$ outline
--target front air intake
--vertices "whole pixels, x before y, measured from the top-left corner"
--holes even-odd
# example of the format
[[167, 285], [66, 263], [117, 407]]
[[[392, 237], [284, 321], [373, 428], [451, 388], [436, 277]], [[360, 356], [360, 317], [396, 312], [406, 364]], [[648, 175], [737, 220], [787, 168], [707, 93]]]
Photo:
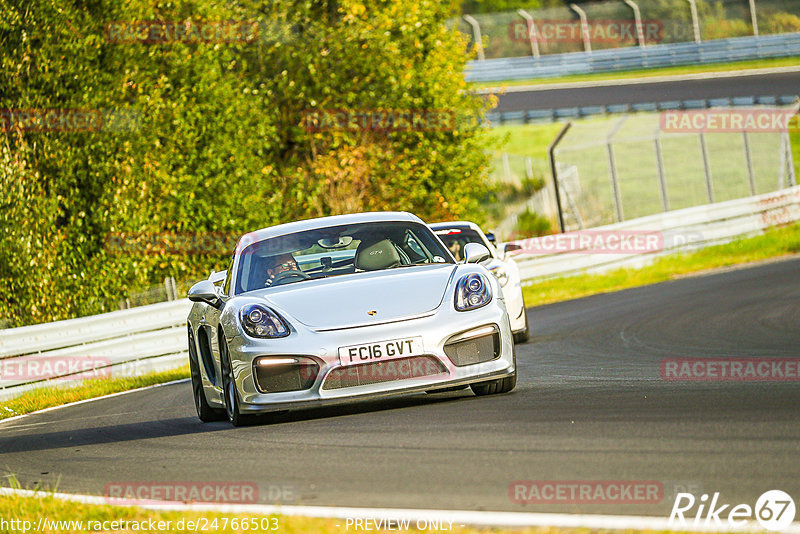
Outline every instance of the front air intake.
[[254, 360], [254, 376], [257, 389], [262, 393], [275, 393], [305, 390], [312, 387], [319, 372], [319, 365], [312, 358], [300, 357], [283, 356], [279, 357], [264, 357]]
[[488, 325], [458, 334], [450, 338], [444, 346], [444, 351], [453, 364], [460, 367], [491, 361], [499, 357], [501, 344], [499, 330], [496, 325]]

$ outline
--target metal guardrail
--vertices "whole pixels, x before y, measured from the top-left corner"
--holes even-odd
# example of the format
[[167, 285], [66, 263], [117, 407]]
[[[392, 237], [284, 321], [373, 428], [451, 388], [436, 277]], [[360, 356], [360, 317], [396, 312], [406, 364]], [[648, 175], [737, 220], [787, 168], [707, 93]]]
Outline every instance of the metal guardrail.
[[[588, 253], [577, 250], [555, 254], [519, 254], [515, 256], [523, 283], [562, 276], [601, 272], [622, 267], [641, 267], [664, 255], [693, 250], [726, 242], [738, 237], [757, 234], [772, 226], [800, 221], [800, 185], [766, 194], [667, 212], [604, 226], [591, 228], [592, 232], [610, 233], [632, 231], [659, 232], [663, 238], [663, 246], [661, 250], [649, 253], [604, 254]], [[524, 247], [531, 245], [523, 240], [514, 242]]]
[[486, 118], [488, 122], [494, 125], [521, 123], [551, 122], [566, 119], [581, 118], [607, 114], [614, 114], [636, 112], [652, 112], [717, 108], [722, 107], [779, 106], [792, 105], [798, 99], [798, 95], [782, 95], [780, 96], [743, 97], [687, 100], [598, 106], [593, 106], [501, 112], [495, 112], [487, 113]]
[[187, 352], [185, 323], [192, 304], [187, 299], [183, 299], [87, 317], [10, 329], [0, 330], [0, 400], [6, 399], [49, 381], [55, 381], [65, 385], [80, 382], [80, 378], [92, 373], [98, 376], [132, 376], [178, 367], [186, 363]]
[[725, 62], [800, 56], [800, 32], [785, 34], [721, 39], [699, 43], [695, 42], [608, 49], [589, 52], [578, 52], [540, 56], [539, 58], [527, 57], [475, 60], [469, 62], [466, 71], [466, 81], [471, 82], [492, 82], [523, 79], [555, 77], [579, 74], [584, 74], [699, 64], [709, 64]]

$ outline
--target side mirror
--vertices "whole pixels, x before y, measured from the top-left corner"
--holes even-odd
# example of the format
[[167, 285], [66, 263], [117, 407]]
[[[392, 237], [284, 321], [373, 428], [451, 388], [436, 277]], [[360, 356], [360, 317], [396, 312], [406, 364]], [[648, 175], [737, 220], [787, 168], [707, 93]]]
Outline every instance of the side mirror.
[[204, 280], [197, 283], [190, 288], [187, 295], [190, 301], [197, 302], [202, 302], [210, 305], [216, 308], [221, 308], [222, 302], [217, 293], [214, 283], [209, 280]]
[[489, 258], [490, 258], [490, 251], [483, 245], [476, 243], [468, 243], [464, 248], [464, 264], [479, 263]]
[[518, 244], [514, 243], [507, 243], [504, 248], [504, 253], [507, 254], [511, 252], [517, 251], [522, 249], [522, 246]]
[[493, 232], [490, 232], [485, 234], [486, 237], [489, 242], [494, 245], [495, 243], [496, 245], [496, 238]]

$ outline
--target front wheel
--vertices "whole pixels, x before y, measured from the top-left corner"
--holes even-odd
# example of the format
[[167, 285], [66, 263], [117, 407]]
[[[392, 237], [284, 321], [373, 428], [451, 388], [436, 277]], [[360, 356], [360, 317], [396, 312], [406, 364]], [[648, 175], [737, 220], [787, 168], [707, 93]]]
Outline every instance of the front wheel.
[[470, 387], [476, 396], [480, 396], [507, 393], [511, 391], [515, 388], [517, 380], [517, 366], [515, 350], [512, 348], [513, 361], [514, 365], [514, 372], [510, 375], [506, 377], [492, 381], [470, 384]]
[[195, 407], [199, 419], [203, 422], [210, 422], [224, 420], [225, 414], [223, 410], [213, 408], [207, 402], [204, 391], [193, 336], [190, 331], [188, 340], [189, 346], [189, 357], [191, 380]]
[[225, 405], [225, 412], [229, 421], [233, 426], [237, 427], [245, 425], [251, 421], [251, 416], [243, 415], [239, 410], [239, 402], [229, 353], [226, 341], [222, 335], [220, 335], [220, 360], [222, 375], [223, 396]]
[[527, 313], [523, 304], [523, 313], [525, 317], [524, 329], [517, 333], [513, 334], [513, 338], [514, 342], [519, 344], [524, 343], [528, 341], [530, 337], [530, 332]]
[[471, 384], [470, 387], [475, 395], [480, 396], [507, 393], [515, 389], [517, 378], [516, 369], [513, 374], [507, 377], [493, 381], [475, 384]]

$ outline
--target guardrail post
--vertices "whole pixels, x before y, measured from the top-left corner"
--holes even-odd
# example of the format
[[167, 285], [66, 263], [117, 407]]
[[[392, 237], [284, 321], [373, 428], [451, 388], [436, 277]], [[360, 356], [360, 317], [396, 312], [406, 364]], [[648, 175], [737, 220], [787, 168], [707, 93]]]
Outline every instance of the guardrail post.
[[588, 20], [585, 12], [578, 5], [573, 3], [574, 4], [570, 4], [570, 8], [576, 12], [579, 15], [581, 23], [581, 31], [583, 39], [584, 51], [588, 53], [592, 52], [590, 37], [590, 33], [588, 25]]
[[530, 43], [533, 57], [538, 59], [540, 56], [538, 41], [538, 36], [533, 17], [526, 11], [518, 8], [517, 13], [525, 19], [526, 21], [528, 32], [528, 36]]
[[628, 117], [624, 116], [616, 124], [606, 139], [606, 144], [609, 166], [612, 189], [612, 199], [614, 203], [616, 222], [623, 222], [624, 216], [620, 190], [618, 180], [618, 174], [613, 147], [613, 139], [620, 129]]
[[633, 9], [637, 35], [638, 45], [645, 48], [646, 44], [644, 36], [643, 25], [639, 8], [637, 4], [632, 0], [623, 0], [625, 4], [626, 4]]
[[753, 29], [753, 35], [757, 37], [759, 35], [756, 9], [755, 0], [749, 0], [751, 20]]
[[477, 54], [477, 58], [481, 61], [485, 60], [485, 56], [482, 44], [482, 37], [480, 27], [478, 22], [475, 18], [470, 15], [463, 15], [463, 19], [471, 25], [473, 32], [473, 40], [474, 38]]
[[661, 133], [660, 128], [657, 127], [654, 141], [660, 189], [663, 208], [664, 212], [669, 211], [669, 202], [666, 183], [664, 162], [663, 157], [663, 153], [661, 141]]
[[698, 44], [702, 42], [701, 37], [697, 9], [695, 0], [687, 0], [690, 5], [695, 41]]
[[749, 138], [746, 130], [742, 132], [743, 137], [743, 141], [747, 167], [749, 184], [750, 192], [751, 196], [755, 196], [756, 194], [755, 182], [753, 165], [752, 161], [752, 157], [751, 148], [749, 142]]
[[710, 164], [706, 141], [704, 133], [700, 132], [699, 137], [703, 161], [706, 183], [708, 199], [710, 203], [714, 203], [714, 194]]
[[555, 157], [555, 149], [572, 126], [572, 122], [570, 120], [562, 129], [554, 140], [549, 146], [548, 151], [555, 193], [559, 222], [560, 233], [564, 233], [565, 229], [564, 224], [564, 220], [559, 189], [559, 184], [557, 167]]

